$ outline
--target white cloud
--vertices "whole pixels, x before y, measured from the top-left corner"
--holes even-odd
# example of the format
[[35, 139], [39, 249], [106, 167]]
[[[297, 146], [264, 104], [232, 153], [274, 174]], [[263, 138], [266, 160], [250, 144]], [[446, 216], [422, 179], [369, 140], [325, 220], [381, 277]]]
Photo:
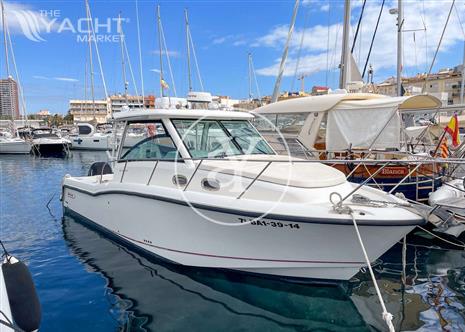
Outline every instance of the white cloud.
[[151, 72], [159, 73], [162, 72], [158, 69], [153, 68], [155, 69], [150, 69]]
[[39, 75], [35, 75], [31, 77], [35, 78], [33, 79], [49, 80], [50, 78], [45, 76]]
[[71, 82], [79, 82], [79, 80], [74, 78], [66, 77], [54, 77], [53, 79], [58, 81]]
[[227, 36], [225, 37], [219, 37], [212, 40], [212, 43], [215, 44], [222, 44], [228, 39]]
[[[167, 52], [164, 49], [161, 53], [164, 55], [168, 55], [170, 57], [176, 58], [180, 57], [180, 52], [173, 50], [171, 50]], [[160, 51], [158, 50], [154, 50], [150, 52], [155, 55], [160, 55]]]
[[320, 11], [327, 12], [328, 12], [330, 8], [330, 4], [325, 4], [320, 7]]
[[66, 77], [49, 77], [41, 75], [36, 75], [32, 76], [34, 79], [45, 80], [53, 80], [65, 82], [79, 82], [79, 80], [74, 78]]
[[246, 37], [245, 39], [243, 35], [234, 35], [230, 34], [232, 35], [228, 35], [220, 37], [216, 37], [212, 40], [212, 44], [217, 45], [219, 45], [227, 43], [231, 44], [233, 46], [241, 46], [247, 44], [247, 42]]
[[[404, 3], [404, 30], [419, 29], [423, 28], [422, 17], [424, 12], [424, 19], [428, 32], [419, 31], [415, 32], [415, 44], [413, 40], [413, 32], [405, 32], [403, 57], [404, 61], [404, 74], [414, 74], [425, 71], [430, 64], [446, 20], [451, 1], [431, 1], [419, 2], [409, 1]], [[310, 73], [327, 70], [327, 59], [329, 59], [329, 70], [335, 69], [339, 65], [342, 31], [342, 21], [329, 26], [329, 49], [327, 48], [328, 34], [328, 26], [317, 25], [306, 29], [305, 33], [299, 72], [304, 73]], [[397, 40], [396, 21], [396, 16], [389, 14], [388, 8], [397, 7], [397, 2], [392, 0], [386, 2], [377, 33], [370, 60], [375, 71], [388, 70], [393, 70], [396, 65]], [[361, 33], [362, 37], [360, 46], [358, 40], [354, 51], [354, 55], [362, 68], [365, 61], [380, 9], [380, 3], [373, 1], [367, 1]], [[440, 53], [453, 50], [457, 46], [461, 53], [463, 36], [456, 14], [453, 13], [448, 26], [441, 46]], [[269, 47], [282, 50], [287, 37], [288, 25], [275, 26], [269, 33], [253, 41], [253, 47]], [[302, 29], [296, 29], [291, 40], [289, 56], [284, 75], [293, 77], [295, 69], [296, 56], [302, 34]], [[280, 59], [275, 59], [273, 64], [257, 70], [258, 75], [273, 76], [277, 74]], [[465, 23], [465, 7], [462, 2], [455, 4], [463, 22]], [[358, 20], [358, 13], [353, 16], [353, 22]], [[351, 34], [354, 34], [356, 26], [352, 26]]]

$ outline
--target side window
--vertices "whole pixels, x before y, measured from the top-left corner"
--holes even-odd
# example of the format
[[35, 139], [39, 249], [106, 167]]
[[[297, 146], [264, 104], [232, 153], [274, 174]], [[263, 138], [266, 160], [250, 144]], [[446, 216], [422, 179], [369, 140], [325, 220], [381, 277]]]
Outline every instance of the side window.
[[126, 160], [155, 160], [159, 159], [172, 160], [180, 157], [177, 157], [177, 150], [175, 145], [170, 136], [166, 132], [161, 122], [146, 122], [142, 123], [132, 123], [128, 125], [128, 129], [124, 141], [124, 146], [130, 149], [123, 155], [121, 159]]

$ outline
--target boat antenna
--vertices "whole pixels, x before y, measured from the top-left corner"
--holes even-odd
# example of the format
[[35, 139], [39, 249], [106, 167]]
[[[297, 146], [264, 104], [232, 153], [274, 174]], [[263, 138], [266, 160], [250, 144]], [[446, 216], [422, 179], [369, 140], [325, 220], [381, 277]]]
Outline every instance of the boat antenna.
[[[137, 33], [138, 46], [139, 66], [141, 83], [141, 87], [142, 91], [141, 90], [142, 100], [143, 105], [145, 101], [144, 83], [143, 68], [142, 58], [141, 41], [140, 27], [139, 14], [138, 0], [135, 0], [136, 21]], [[131, 74], [132, 70], [130, 65]], [[127, 47], [126, 49], [126, 54], [127, 52]], [[135, 87], [135, 82], [134, 85]]]
[[120, 36], [121, 59], [122, 63], [122, 72], [124, 88], [124, 94], [126, 105], [127, 106], [129, 106], [128, 99], [128, 83], [126, 77], [125, 53], [124, 50], [125, 36], [122, 29], [122, 26], [121, 11], [118, 16], [118, 28]]
[[345, 0], [344, 7], [344, 20], [343, 29], [342, 48], [340, 68], [340, 73], [339, 88], [342, 89], [346, 88], [348, 76], [349, 60], [349, 39], [350, 21], [350, 17], [351, 9], [350, 0]]
[[445, 23], [436, 50], [432, 60], [431, 65], [425, 79], [422, 89], [422, 93], [426, 92], [425, 91], [429, 76], [430, 75], [436, 59], [438, 53], [443, 40], [444, 34], [448, 25], [451, 14], [455, 4], [455, 0], [453, 0]]
[[293, 32], [299, 6], [299, 0], [296, 0], [295, 3], [292, 17], [284, 50], [281, 61], [277, 78], [275, 84], [272, 96], [271, 103], [277, 102], [279, 95], [280, 87], [285, 65], [287, 59], [290, 42]]
[[173, 89], [174, 94], [175, 98], [177, 95], [174, 78], [169, 54], [171, 54], [170, 53], [167, 47], [166, 40], [164, 32], [163, 25], [160, 18], [160, 23], [161, 33], [164, 51], [165, 54], [167, 59], [167, 63]]
[[192, 90], [192, 80], [191, 76], [190, 49], [189, 27], [188, 15], [188, 11], [186, 7], [185, 12], [185, 17], [186, 37], [187, 56], [188, 82], [188, 91], [191, 92]]
[[91, 26], [90, 10], [88, 0], [85, 0], [86, 9], [86, 13], [88, 32], [88, 42], [89, 58], [90, 74], [91, 88], [90, 86], [92, 103], [93, 119], [94, 123], [96, 123], [96, 108], [95, 101], [94, 80], [93, 55], [92, 49]]

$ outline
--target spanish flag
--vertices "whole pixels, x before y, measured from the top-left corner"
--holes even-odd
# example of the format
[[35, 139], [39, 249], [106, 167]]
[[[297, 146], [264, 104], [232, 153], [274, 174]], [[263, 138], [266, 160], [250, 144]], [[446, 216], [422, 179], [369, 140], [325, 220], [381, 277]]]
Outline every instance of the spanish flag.
[[167, 82], [163, 79], [162, 78], [160, 82], [163, 89], [169, 89], [169, 86]]
[[445, 130], [451, 137], [452, 141], [452, 146], [457, 147], [459, 144], [460, 146], [459, 126], [458, 118], [457, 114], [454, 114], [451, 118], [451, 119]]
[[440, 157], [444, 159], [445, 159], [449, 157], [448, 140], [445, 136], [441, 144], [439, 149], [440, 151]]

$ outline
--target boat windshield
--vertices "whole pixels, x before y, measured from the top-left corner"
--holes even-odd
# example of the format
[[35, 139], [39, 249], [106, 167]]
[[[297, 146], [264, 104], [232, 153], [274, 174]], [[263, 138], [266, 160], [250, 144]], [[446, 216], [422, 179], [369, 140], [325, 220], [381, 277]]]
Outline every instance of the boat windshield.
[[171, 120], [182, 139], [192, 158], [218, 158], [241, 155], [262, 154], [268, 155], [275, 154], [273, 150], [252, 125], [248, 121], [242, 120]]

